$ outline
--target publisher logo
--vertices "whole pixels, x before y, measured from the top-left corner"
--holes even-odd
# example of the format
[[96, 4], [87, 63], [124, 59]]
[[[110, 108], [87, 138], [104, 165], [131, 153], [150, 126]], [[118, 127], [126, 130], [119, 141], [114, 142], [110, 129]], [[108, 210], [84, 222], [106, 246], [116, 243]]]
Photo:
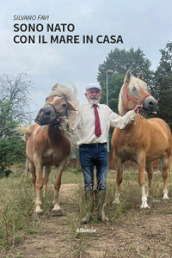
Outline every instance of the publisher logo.
[[96, 233], [96, 229], [92, 228], [88, 229], [84, 228], [77, 228], [76, 232], [79, 233]]

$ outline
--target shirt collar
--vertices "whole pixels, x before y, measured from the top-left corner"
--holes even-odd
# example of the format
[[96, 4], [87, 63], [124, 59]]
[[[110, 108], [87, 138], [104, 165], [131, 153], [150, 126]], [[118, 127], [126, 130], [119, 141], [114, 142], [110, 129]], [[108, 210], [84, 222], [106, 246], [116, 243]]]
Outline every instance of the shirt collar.
[[[91, 109], [93, 106], [93, 104], [89, 103], [88, 104]], [[100, 103], [97, 103], [98, 108], [100, 108]]]

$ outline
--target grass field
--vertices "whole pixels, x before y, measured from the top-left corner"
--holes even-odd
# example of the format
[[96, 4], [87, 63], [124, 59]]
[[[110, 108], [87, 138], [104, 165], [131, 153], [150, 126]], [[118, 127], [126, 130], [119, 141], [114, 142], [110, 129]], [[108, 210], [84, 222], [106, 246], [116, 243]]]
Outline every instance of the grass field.
[[153, 184], [151, 196], [148, 202], [151, 208], [148, 210], [140, 210], [141, 200], [141, 191], [137, 181], [137, 172], [132, 170], [125, 172], [122, 187], [121, 202], [118, 206], [113, 204], [115, 189], [115, 171], [109, 171], [107, 178], [107, 194], [105, 210], [110, 219], [110, 223], [100, 223], [96, 218], [96, 208], [93, 213], [93, 221], [87, 225], [81, 225], [80, 221], [85, 212], [85, 208], [83, 198], [83, 176], [79, 168], [72, 170], [68, 167], [63, 174], [62, 185], [60, 195], [60, 204], [63, 210], [64, 215], [61, 217], [51, 217], [51, 213], [53, 197], [53, 181], [55, 174], [54, 170], [50, 175], [50, 179], [47, 197], [43, 197], [43, 208], [44, 214], [40, 217], [34, 214], [34, 205], [31, 186], [30, 175], [25, 180], [22, 176], [23, 170], [23, 165], [13, 168], [14, 173], [8, 178], [4, 178], [0, 180], [0, 257], [87, 257], [172, 257], [172, 177], [169, 173], [169, 185], [168, 187], [170, 200], [166, 201], [162, 200], [162, 191], [163, 187], [161, 175], [159, 172], [154, 173]]

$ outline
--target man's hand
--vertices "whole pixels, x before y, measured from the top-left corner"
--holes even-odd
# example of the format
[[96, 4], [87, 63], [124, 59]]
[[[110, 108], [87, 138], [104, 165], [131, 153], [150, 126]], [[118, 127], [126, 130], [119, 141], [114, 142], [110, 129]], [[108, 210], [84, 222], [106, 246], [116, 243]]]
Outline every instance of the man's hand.
[[143, 105], [139, 104], [141, 105], [136, 105], [136, 107], [132, 110], [134, 110], [136, 114], [137, 113], [143, 108]]

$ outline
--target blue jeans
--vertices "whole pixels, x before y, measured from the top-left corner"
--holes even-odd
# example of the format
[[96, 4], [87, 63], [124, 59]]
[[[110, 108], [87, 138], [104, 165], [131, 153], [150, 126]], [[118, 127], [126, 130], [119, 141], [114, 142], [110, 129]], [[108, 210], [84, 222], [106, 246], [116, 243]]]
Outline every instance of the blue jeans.
[[79, 151], [80, 161], [84, 177], [85, 189], [85, 191], [90, 190], [92, 190], [94, 185], [94, 165], [96, 168], [97, 188], [99, 190], [105, 190], [106, 188], [106, 177], [107, 175], [108, 161], [107, 144], [105, 143], [103, 144], [84, 144], [79, 147]]

